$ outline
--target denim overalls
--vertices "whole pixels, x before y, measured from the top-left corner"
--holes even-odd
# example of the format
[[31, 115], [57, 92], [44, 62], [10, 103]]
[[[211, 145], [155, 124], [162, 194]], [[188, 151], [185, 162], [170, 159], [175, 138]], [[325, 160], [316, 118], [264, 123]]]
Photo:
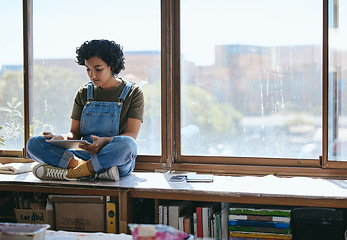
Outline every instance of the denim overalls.
[[107, 145], [102, 148], [98, 154], [91, 154], [85, 151], [66, 150], [46, 142], [46, 137], [40, 136], [30, 138], [27, 144], [27, 156], [32, 159], [40, 163], [44, 162], [54, 166], [63, 168], [67, 168], [70, 159], [74, 155], [84, 160], [91, 160], [93, 167], [96, 172], [101, 172], [115, 165], [117, 165], [120, 176], [125, 176], [130, 174], [133, 170], [135, 166], [135, 159], [137, 155], [137, 145], [134, 139], [128, 136], [119, 136], [120, 115], [123, 103], [130, 90], [133, 83], [127, 83], [120, 96], [117, 102], [103, 102], [93, 101], [93, 90], [94, 86], [91, 81], [88, 85], [87, 96], [87, 102], [82, 112], [80, 123], [82, 139], [92, 142], [90, 135], [102, 137], [114, 137]]

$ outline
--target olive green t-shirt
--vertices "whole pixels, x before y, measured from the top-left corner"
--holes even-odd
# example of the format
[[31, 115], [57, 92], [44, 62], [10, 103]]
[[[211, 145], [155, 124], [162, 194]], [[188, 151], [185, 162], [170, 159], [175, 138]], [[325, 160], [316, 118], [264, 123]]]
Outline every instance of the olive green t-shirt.
[[[119, 134], [123, 134], [126, 130], [127, 124], [127, 119], [130, 118], [138, 119], [143, 121], [144, 109], [144, 99], [143, 92], [141, 88], [135, 85], [133, 85], [126, 98], [123, 103], [123, 104], [120, 116]], [[121, 83], [115, 88], [110, 90], [105, 90], [98, 87], [94, 86], [93, 101], [112, 102], [117, 102], [119, 97], [127, 83], [127, 82], [121, 79]], [[88, 84], [84, 84], [78, 91], [75, 98], [71, 116], [72, 119], [80, 121], [81, 117], [82, 111], [87, 101], [87, 92]]]

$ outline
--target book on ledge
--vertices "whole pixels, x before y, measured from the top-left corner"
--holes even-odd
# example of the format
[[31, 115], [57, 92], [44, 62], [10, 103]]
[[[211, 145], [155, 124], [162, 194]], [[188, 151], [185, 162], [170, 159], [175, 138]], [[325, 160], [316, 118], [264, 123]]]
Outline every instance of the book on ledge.
[[213, 174], [187, 174], [187, 177], [186, 178], [187, 182], [213, 182], [214, 178]]

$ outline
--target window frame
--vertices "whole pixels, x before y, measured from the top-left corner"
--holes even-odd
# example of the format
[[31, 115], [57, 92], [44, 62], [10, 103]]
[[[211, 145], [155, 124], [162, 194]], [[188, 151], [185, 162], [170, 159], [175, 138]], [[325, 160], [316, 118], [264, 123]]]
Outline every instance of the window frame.
[[[165, 27], [169, 36], [165, 40], [171, 40], [171, 47], [176, 46], [171, 50], [170, 48], [162, 49], [162, 54], [172, 62], [165, 62], [169, 67], [168, 71], [175, 69], [169, 76], [161, 75], [165, 78], [162, 81], [162, 92], [166, 91], [167, 96], [176, 96], [176, 98], [170, 100], [166, 99], [166, 106], [163, 106], [164, 111], [170, 119], [166, 119], [167, 124], [171, 122], [174, 129], [167, 129], [168, 125], [162, 127], [168, 131], [171, 135], [166, 137], [174, 139], [171, 147], [173, 146], [172, 152], [167, 155], [162, 155], [167, 158], [167, 163], [171, 170], [209, 172], [212, 170], [214, 173], [227, 174], [245, 174], [258, 175], [269, 174], [289, 176], [310, 176], [333, 177], [343, 177], [347, 172], [347, 163], [334, 161], [328, 161], [328, 76], [328, 58], [329, 54], [328, 41], [328, 26], [329, 0], [323, 0], [323, 16], [322, 63], [322, 98], [322, 124], [323, 128], [322, 133], [322, 155], [317, 159], [298, 159], [234, 157], [200, 156], [186, 156], [181, 154], [180, 115], [180, 97], [180, 5], [180, 1], [171, 0], [166, 6], [169, 13], [171, 24]], [[170, 88], [164, 87], [166, 83]], [[170, 85], [172, 80], [174, 86]], [[174, 116], [169, 115], [174, 113]], [[167, 151], [171, 150], [168, 147]]]
[[[335, 178], [344, 178], [347, 174], [347, 162], [341, 162], [328, 160], [328, 71], [329, 47], [328, 38], [329, 0], [323, 0], [323, 10], [322, 69], [322, 155], [317, 159], [254, 158], [246, 157], [189, 156], [181, 155], [180, 92], [180, 4], [180, 0], [160, 0], [161, 8], [161, 105], [162, 155], [141, 155], [137, 156], [136, 170], [148, 170], [152, 171], [156, 169], [178, 171], [213, 172], [217, 174], [236, 175], [259, 175], [270, 174], [284, 176], [309, 176]], [[23, 0], [23, 38], [24, 94], [24, 113], [25, 143], [29, 138], [30, 115], [32, 106], [29, 100], [31, 86], [30, 79], [33, 68], [33, 0]], [[20, 160], [25, 157], [25, 149], [21, 151], [0, 151], [0, 162], [8, 161], [8, 158]]]

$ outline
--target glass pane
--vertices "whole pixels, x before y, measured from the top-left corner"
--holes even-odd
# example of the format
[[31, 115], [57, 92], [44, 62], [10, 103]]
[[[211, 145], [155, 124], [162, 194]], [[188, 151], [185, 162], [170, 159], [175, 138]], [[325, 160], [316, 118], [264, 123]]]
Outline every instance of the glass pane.
[[322, 81], [322, 1], [311, 0], [305, 1], [298, 0], [284, 1], [267, 0], [261, 1], [248, 0], [242, 1], [218, 0], [183, 0], [181, 4], [181, 57], [182, 61], [181, 82], [182, 99], [181, 111], [182, 155], [199, 155], [288, 158], [317, 158], [321, 155]]
[[338, 1], [330, 0], [329, 3], [329, 133], [329, 150], [328, 152], [329, 160], [347, 160], [347, 101], [347, 47], [346, 43], [347, 37], [347, 1]]
[[156, 0], [143, 1], [139, 0], [126, 1], [116, 0], [101, 0], [96, 2], [91, 0], [77, 1], [64, 0], [58, 1], [34, 0], [34, 64], [33, 111], [31, 129], [31, 135], [39, 135], [44, 131], [50, 131], [54, 133], [65, 133], [69, 131], [71, 122], [70, 118], [75, 95], [79, 87], [89, 81], [85, 68], [75, 63], [75, 51], [85, 40], [100, 39], [112, 40], [122, 45], [126, 60], [125, 69], [119, 76], [126, 80], [138, 83], [142, 81], [148, 82], [143, 88], [146, 100], [145, 111], [145, 118], [138, 137], [138, 154], [161, 154], [160, 119], [160, 64], [160, 1]]
[[24, 114], [23, 91], [23, 41], [22, 4], [22, 0], [9, 0], [0, 2], [0, 22], [4, 24], [0, 25], [1, 36], [0, 39], [0, 149], [13, 150], [22, 150], [24, 146]]

